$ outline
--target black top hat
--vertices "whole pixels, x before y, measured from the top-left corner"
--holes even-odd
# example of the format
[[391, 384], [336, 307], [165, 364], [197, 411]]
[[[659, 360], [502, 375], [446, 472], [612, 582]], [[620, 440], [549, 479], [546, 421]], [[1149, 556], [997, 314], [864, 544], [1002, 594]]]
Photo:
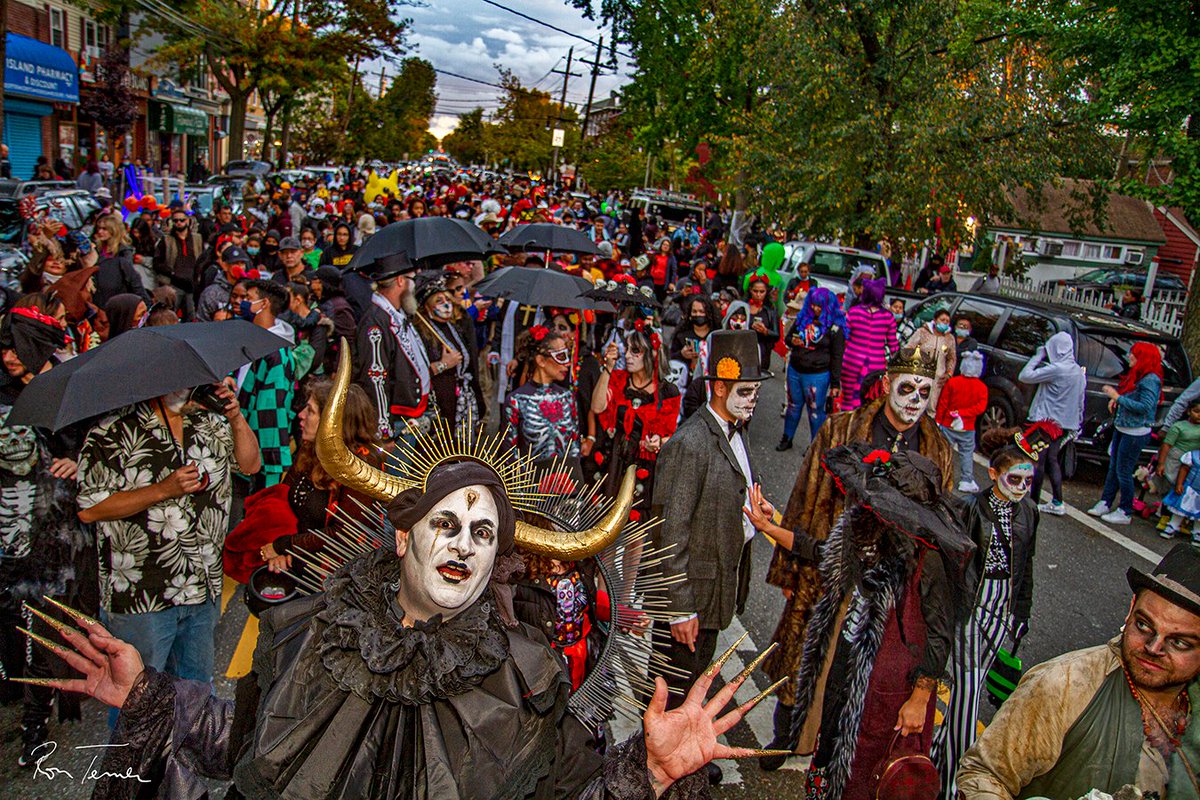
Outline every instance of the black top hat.
[[1127, 579], [1131, 588], [1135, 593], [1142, 589], [1147, 589], [1191, 613], [1200, 616], [1200, 552], [1188, 544], [1178, 544], [1159, 563], [1149, 575], [1131, 566], [1127, 572]]
[[404, 251], [377, 258], [372, 264], [361, 270], [365, 277], [373, 281], [379, 281], [405, 274], [416, 272], [419, 268]]
[[711, 333], [708, 339], [708, 374], [702, 376], [704, 380], [760, 381], [772, 378], [772, 373], [761, 369], [757, 334], [753, 331], [737, 330], [721, 330]]

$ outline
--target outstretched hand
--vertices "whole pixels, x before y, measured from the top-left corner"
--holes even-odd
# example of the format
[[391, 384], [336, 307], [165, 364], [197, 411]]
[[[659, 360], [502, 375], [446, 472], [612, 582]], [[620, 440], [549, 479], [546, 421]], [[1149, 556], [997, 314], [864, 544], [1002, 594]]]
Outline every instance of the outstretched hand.
[[75, 670], [83, 674], [83, 678], [65, 679], [9, 679], [15, 681], [47, 686], [65, 691], [86, 694], [112, 707], [120, 708], [124, 706], [130, 692], [145, 671], [141, 655], [134, 646], [115, 637], [97, 621], [66, 606], [46, 598], [50, 602], [68, 613], [84, 632], [68, 625], [28, 605], [29, 610], [57, 631], [72, 648], [64, 647], [40, 636], [26, 632], [33, 640], [57, 655]]
[[716, 693], [710, 701], [705, 698], [715, 676], [736, 647], [736, 643], [694, 682], [682, 705], [667, 711], [668, 690], [662, 677], [656, 677], [654, 694], [643, 717], [647, 762], [656, 796], [660, 796], [676, 781], [699, 770], [714, 759], [757, 757], [774, 752], [750, 748], [734, 748], [718, 741], [718, 737], [730, 730], [754, 707], [784, 682], [778, 682], [749, 701], [722, 714], [737, 691], [774, 645], [758, 657], [741, 673]]

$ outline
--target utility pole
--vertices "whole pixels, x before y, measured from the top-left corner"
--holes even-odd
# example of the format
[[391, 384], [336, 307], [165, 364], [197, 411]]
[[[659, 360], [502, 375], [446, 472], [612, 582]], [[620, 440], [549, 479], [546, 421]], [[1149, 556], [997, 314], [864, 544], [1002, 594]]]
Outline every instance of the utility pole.
[[603, 37], [600, 37], [597, 46], [597, 50], [595, 58], [591, 61], [583, 60], [582, 63], [591, 65], [591, 78], [581, 134], [581, 141], [587, 137], [588, 133], [596, 83], [598, 76], [602, 70], [601, 63], [601, 58], [603, 50]]
[[386, 65], [381, 67], [379, 73], [380, 81], [379, 98], [382, 99], [386, 90]]
[[[552, 73], [563, 75], [563, 79], [558, 120], [560, 124], [563, 122], [563, 112], [565, 107], [568, 84], [570, 76], [581, 77], [581, 74], [571, 72], [571, 68], [573, 57], [573, 46], [569, 50], [565, 69], [561, 70], [553, 69]], [[560, 146], [554, 146], [554, 153], [553, 164], [551, 174], [552, 179], [556, 179], [558, 171], [558, 158]]]

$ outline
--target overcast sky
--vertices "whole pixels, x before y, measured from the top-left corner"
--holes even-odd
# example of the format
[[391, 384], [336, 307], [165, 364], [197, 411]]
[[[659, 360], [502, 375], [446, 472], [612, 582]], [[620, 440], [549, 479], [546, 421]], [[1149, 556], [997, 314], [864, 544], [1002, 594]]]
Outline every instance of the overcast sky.
[[[583, 77], [571, 77], [566, 98], [582, 111], [587, 99], [590, 66], [577, 63], [580, 57], [594, 58], [596, 47], [478, 0], [427, 0], [423, 7], [405, 7], [402, 12], [413, 21], [409, 39], [413, 54], [431, 62], [434, 67], [498, 84], [497, 64], [512, 70], [524, 85], [550, 91], [557, 99], [562, 87], [562, 74], [548, 74], [551, 70], [564, 68], [569, 47], [575, 46], [573, 70]], [[489, 111], [496, 109], [501, 90], [439, 74], [437, 86], [438, 104], [429, 129], [440, 138], [455, 127], [458, 115], [480, 106]], [[602, 35], [606, 40], [606, 59], [611, 32], [601, 28], [561, 0], [497, 0], [507, 6], [542, 21], [595, 41]], [[618, 73], [602, 73], [597, 82], [595, 99], [603, 99], [627, 79], [628, 63], [621, 58]], [[378, 87], [378, 74], [366, 78], [368, 86]]]

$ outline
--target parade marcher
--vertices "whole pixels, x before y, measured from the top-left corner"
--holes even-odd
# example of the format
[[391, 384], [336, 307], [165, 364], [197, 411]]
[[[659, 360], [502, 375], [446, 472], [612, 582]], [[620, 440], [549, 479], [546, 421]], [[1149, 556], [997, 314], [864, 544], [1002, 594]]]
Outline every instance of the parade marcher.
[[1060, 432], [1054, 427], [1041, 422], [1022, 431], [1018, 429], [990, 429], [983, 437], [979, 446], [989, 460], [988, 473], [993, 485], [967, 497], [963, 528], [976, 547], [969, 575], [965, 631], [952, 642], [950, 699], [945, 712], [945, 721], [934, 738], [934, 762], [938, 765], [945, 797], [956, 797], [954, 777], [962, 756], [976, 740], [980, 700], [985, 692], [985, 678], [1006, 638], [1018, 643], [1028, 631], [1033, 599], [1034, 559], [1039, 514], [1029, 492], [1038, 455]]
[[149, 296], [133, 266], [133, 248], [125, 225], [118, 216], [109, 214], [98, 218], [95, 227], [95, 247], [98, 258], [94, 302], [102, 308], [113, 295], [124, 293], [132, 293], [147, 299]]
[[779, 317], [769, 299], [770, 284], [766, 276], [757, 273], [749, 279], [747, 300], [748, 312], [748, 327], [755, 332], [758, 338], [761, 367], [762, 371], [770, 371], [772, 350], [779, 339]]
[[424, 344], [430, 365], [431, 385], [440, 416], [453, 427], [459, 425], [478, 425], [484, 421], [485, 404], [479, 382], [479, 362], [472, 329], [463, 323], [464, 316], [439, 273], [429, 276], [422, 275], [415, 291], [418, 308], [417, 330]]
[[[663, 573], [687, 577], [668, 589], [672, 608], [679, 616], [670, 623], [670, 638], [659, 642], [668, 663], [688, 678], [666, 675], [667, 684], [681, 688], [699, 677], [715, 651], [718, 636], [744, 608], [750, 585], [750, 545], [756, 531], [742, 512], [742, 505], [754, 480], [745, 427], [754, 413], [763, 380], [771, 376], [760, 369], [756, 334], [749, 331], [717, 331], [709, 340], [708, 371], [700, 378], [712, 384], [711, 398], [705, 408], [686, 420], [669, 439], [658, 460], [656, 495], [663, 524], [655, 530], [655, 545], [668, 550]], [[711, 782], [720, 783], [722, 772], [714, 765], [709, 768]]]
[[[1029, 421], [1052, 420], [1062, 428], [1064, 434], [1039, 453], [1039, 459], [1031, 496], [1042, 512], [1060, 516], [1065, 514], [1062, 488], [1063, 476], [1060, 458], [1060, 449], [1064, 440], [1080, 430], [1083, 420], [1087, 380], [1085, 370], [1076, 362], [1074, 342], [1069, 332], [1061, 331], [1051, 336], [1042, 347], [1038, 348], [1018, 374], [1018, 381], [1037, 386], [1028, 414]], [[1049, 477], [1052, 494], [1051, 502], [1041, 504], [1042, 480]]]
[[972, 351], [978, 350], [979, 344], [977, 340], [972, 336], [973, 328], [972, 321], [967, 317], [961, 316], [954, 320], [954, 332], [956, 352], [956, 356], [960, 361], [964, 353]]
[[867, 441], [823, 452], [822, 463], [846, 494], [845, 509], [826, 540], [818, 543], [800, 529], [789, 530], [773, 524], [774, 508], [756, 490], [747, 498], [746, 513], [753, 523], [802, 560], [819, 562], [823, 586], [808, 623], [797, 681], [797, 703], [789, 734], [793, 743], [807, 724], [820, 731], [806, 781], [805, 797], [811, 800], [871, 800], [895, 796], [899, 786], [882, 783], [897, 778], [876, 772], [901, 743], [905, 754], [928, 754], [932, 742], [937, 683], [944, 671], [963, 604], [969, 597], [966, 572], [976, 548], [943, 498], [944, 479], [934, 463], [917, 453], [877, 450]]
[[629, 464], [636, 464], [638, 477], [643, 489], [636, 503], [639, 512], [644, 514], [653, 506], [657, 464], [661, 451], [676, 430], [680, 414], [681, 397], [678, 389], [670, 379], [659, 333], [651, 328], [631, 331], [625, 337], [625, 369], [614, 369], [619, 352], [614, 342], [606, 348], [602, 370], [593, 391], [590, 409], [597, 417], [601, 435], [596, 451], [599, 455], [595, 460], [607, 474], [606, 490], [614, 493]]
[[319, 264], [337, 267], [340, 270], [345, 270], [357, 249], [353, 241], [353, 231], [350, 225], [340, 220], [333, 226], [333, 241], [332, 245], [325, 247], [321, 252]]
[[[1159, 449], [1156, 475], [1163, 484], [1164, 496], [1174, 492], [1181, 500], [1185, 493], [1179, 482], [1180, 467], [1185, 456], [1200, 449], [1200, 398], [1196, 398], [1188, 405], [1186, 417], [1173, 423], [1163, 436], [1163, 442]], [[1185, 533], [1192, 533], [1191, 513], [1200, 508], [1200, 504], [1189, 503], [1190, 508], [1185, 511], [1181, 508], [1174, 513], [1164, 498], [1158, 525], [1162, 538], [1171, 538], [1182, 530], [1181, 525], [1186, 517], [1189, 529]], [[1194, 484], [1200, 475], [1196, 469], [1200, 463], [1195, 455], [1189, 458], [1188, 484]], [[1199, 545], [1200, 537], [1192, 536]]]
[[498, 584], [511, 574], [513, 546], [561, 561], [593, 555], [623, 527], [630, 503], [621, 501], [593, 527], [569, 533], [570, 550], [561, 545], [562, 533], [515, 520], [514, 503], [531, 506], [530, 488], [512, 481], [511, 459], [492, 454], [429, 464], [414, 476], [417, 488], [364, 463], [341, 445], [340, 419], [348, 377], [343, 366], [318, 436], [318, 450], [332, 478], [386, 501], [395, 541], [354, 557], [324, 582], [324, 591], [274, 607], [263, 615], [254, 671], [239, 683], [238, 702], [212, 697], [209, 685], [174, 679], [144, 665], [138, 651], [86, 617], [72, 614], [88, 635], [63, 625], [66, 641], [92, 658], [56, 650], [86, 677], [53, 684], [60, 688], [85, 692], [124, 711], [113, 740], [126, 746], [108, 749], [93, 795], [99, 800], [128, 796], [139, 785], [120, 775], [162, 775], [158, 792], [171, 798], [204, 794], [203, 776], [231, 779], [243, 796], [441, 798], [543, 798], [557, 800], [647, 800], [664, 795], [686, 800], [707, 798], [701, 770], [709, 759], [747, 756], [756, 751], [727, 747], [715, 738], [738, 722], [754, 703], [720, 714], [745, 677], [733, 681], [706, 704], [711, 674], [695, 682], [682, 706], [668, 712], [666, 685], [658, 681], [640, 734], [600, 755], [575, 717], [565, 712], [569, 685], [553, 652], [515, 623]]
[[885, 367], [890, 355], [898, 351], [897, 324], [893, 314], [883, 307], [885, 284], [883, 279], [863, 281], [861, 296], [846, 315], [848, 330], [842, 364], [842, 409], [847, 410], [857, 409], [861, 403], [860, 393], [869, 387], [862, 386], [863, 381], [868, 375]]
[[292, 236], [284, 238], [280, 243], [279, 252], [280, 269], [271, 276], [271, 280], [277, 283], [285, 285], [290, 282], [301, 281], [307, 282], [311, 270], [303, 257], [303, 249], [299, 238]]
[[802, 410], [807, 412], [811, 439], [815, 439], [827, 417], [827, 398], [836, 398], [841, 394], [842, 364], [845, 343], [846, 321], [836, 297], [829, 289], [814, 287], [806, 293], [801, 310], [785, 336], [785, 340], [790, 352], [787, 370], [787, 404], [783, 434], [775, 450], [784, 451], [791, 448]]
[[279, 317], [288, 308], [287, 290], [270, 281], [253, 280], [245, 282], [246, 299], [239, 302], [238, 316], [282, 338], [288, 345], [247, 365], [239, 374], [239, 403], [261, 450], [261, 468], [251, 480], [251, 487], [256, 490], [276, 485], [292, 465], [290, 434], [294, 417], [293, 396], [297, 380], [295, 359], [292, 345], [294, 332]]
[[[835, 446], [868, 441], [875, 450], [918, 452], [933, 462], [941, 475], [943, 493], [952, 492], [954, 482], [955, 451], [926, 412], [937, 363], [917, 349], [904, 348], [892, 358], [886, 374], [887, 396], [847, 413], [829, 418], [809, 447], [791, 493], [782, 523], [789, 530], [802, 530], [819, 542], [826, 538], [843, 510], [843, 499], [832, 476], [822, 466], [822, 455]], [[766, 580], [782, 589], [787, 601], [772, 640], [781, 645], [764, 663], [764, 670], [776, 680], [795, 677], [799, 667], [807, 619], [822, 590], [821, 577], [816, 569], [791, 557], [789, 553], [777, 547]], [[782, 686], [775, 716], [775, 746], [785, 743], [795, 695], [793, 683]], [[816, 727], [807, 729], [797, 743], [797, 752], [804, 754], [813, 752]], [[765, 769], [777, 769], [785, 759], [781, 757], [765, 757], [759, 761]]]
[[566, 469], [573, 475], [580, 475], [581, 438], [577, 404], [572, 391], [562, 385], [570, 370], [571, 351], [566, 338], [542, 325], [536, 325], [520, 335], [517, 344], [518, 359], [528, 367], [529, 377], [523, 384], [507, 395], [503, 420], [506, 427], [505, 441], [539, 466], [555, 464]]
[[710, 298], [700, 295], [688, 299], [684, 307], [685, 315], [680, 325], [673, 331], [669, 351], [670, 360], [682, 363], [686, 367], [687, 383], [690, 383], [699, 363], [700, 345], [712, 332], [721, 328], [721, 320]]
[[335, 326], [315, 304], [313, 293], [309, 285], [301, 282], [287, 284], [288, 306], [279, 317], [294, 329], [297, 347], [293, 351], [297, 382], [310, 375], [324, 374], [324, 365], [330, 361], [329, 347], [334, 336]]
[[375, 288], [369, 308], [365, 309], [359, 325], [355, 357], [354, 381], [362, 386], [375, 405], [378, 416], [378, 434], [385, 442], [409, 436], [408, 426], [427, 427], [436, 412], [436, 404], [430, 407], [431, 373], [428, 357], [411, 315], [416, 311], [412, 274], [417, 269], [405, 255], [385, 257], [376, 263], [370, 276]]
[[948, 309], [940, 308], [935, 311], [934, 316], [930, 321], [916, 329], [905, 344], [906, 347], [918, 347], [937, 360], [938, 368], [933, 391], [930, 401], [929, 415], [935, 414], [941, 392], [947, 381], [955, 374], [957, 361], [955, 337], [951, 329], [951, 316]]
[[1149, 441], [1152, 428], [1156, 423], [1157, 410], [1162, 397], [1163, 375], [1161, 351], [1155, 343], [1143, 341], [1132, 344], [1128, 358], [1128, 370], [1122, 375], [1116, 389], [1110, 385], [1102, 387], [1110, 400], [1108, 409], [1115, 414], [1107, 473], [1101, 499], [1087, 512], [1111, 524], [1128, 525], [1132, 518], [1134, 494], [1134, 472], [1143, 449]]
[[143, 326], [148, 312], [147, 302], [136, 294], [119, 294], [109, 299], [105, 307], [105, 312], [109, 325], [108, 339], [114, 338], [122, 333]]
[[1200, 646], [1200, 551], [1184, 543], [1173, 548], [1149, 574], [1131, 566], [1126, 576], [1134, 596], [1120, 633], [1103, 645], [1070, 652], [1030, 669], [964, 757], [956, 777], [959, 797], [982, 797], [1009, 800], [1034, 797], [1079, 798], [1097, 791], [1116, 796], [1124, 786], [1135, 787], [1139, 793], [1119, 796], [1196, 798], [1200, 793], [1196, 778], [1200, 763], [1193, 710], [1200, 702]]
[[957, 485], [961, 493], [974, 493], [980, 490], [974, 479], [973, 460], [976, 447], [975, 421], [985, 411], [988, 401], [988, 388], [981, 379], [984, 363], [983, 355], [975, 350], [965, 353], [959, 363], [960, 374], [949, 379], [941, 395], [936, 410], [935, 419], [945, 436], [953, 445], [958, 454]]
[[230, 245], [217, 255], [220, 271], [213, 282], [203, 290], [196, 305], [195, 320], [202, 322], [213, 321], [218, 310], [230, 307], [233, 286], [240, 280], [257, 272], [248, 270], [250, 259], [241, 248]]

